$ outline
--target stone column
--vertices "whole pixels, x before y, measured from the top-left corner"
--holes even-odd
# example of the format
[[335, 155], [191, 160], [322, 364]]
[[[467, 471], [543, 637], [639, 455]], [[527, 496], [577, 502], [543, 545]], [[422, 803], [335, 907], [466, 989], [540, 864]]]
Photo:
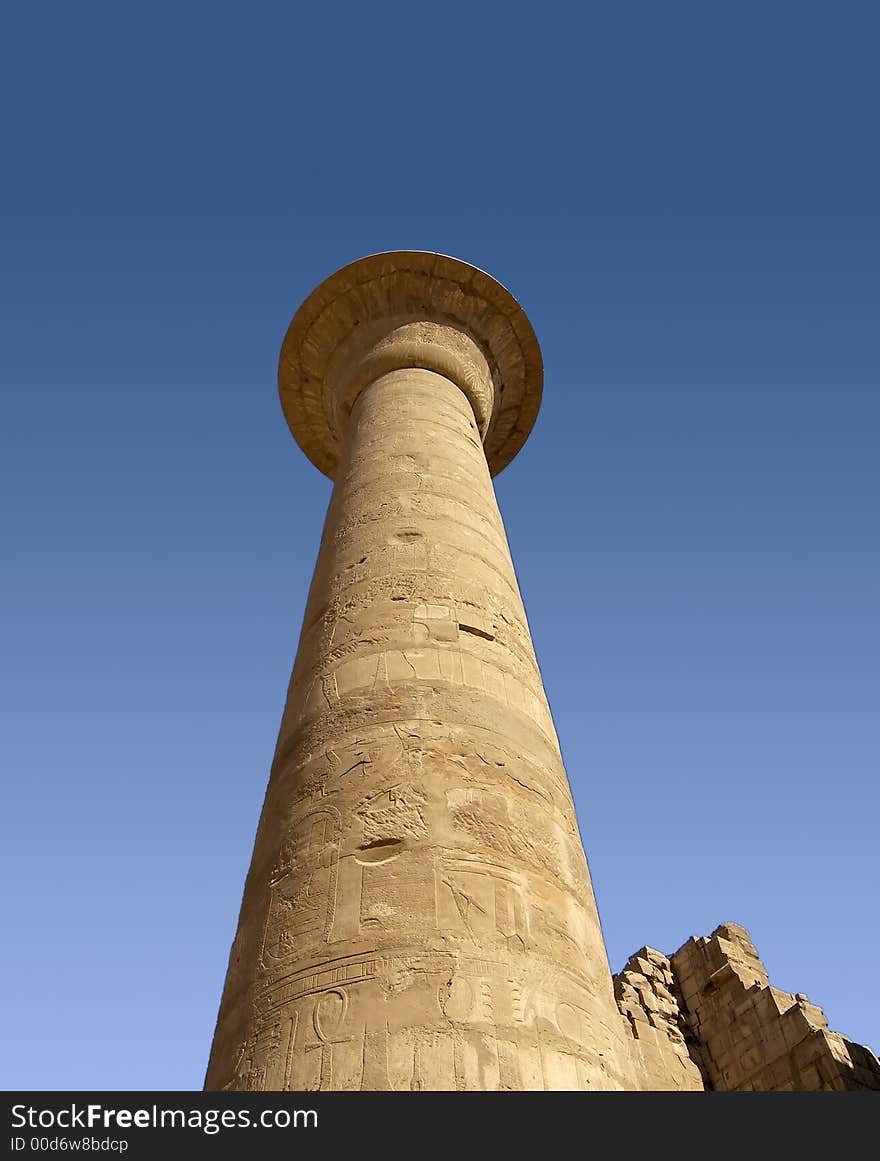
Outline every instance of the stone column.
[[542, 377], [539, 347], [521, 307], [497, 282], [462, 262], [433, 254], [402, 252], [366, 258], [336, 273], [311, 295], [291, 324], [279, 363], [282, 402], [294, 436], [312, 461], [335, 480], [226, 980], [205, 1087], [254, 1090], [587, 1089], [635, 1087], [569, 788], [491, 480], [522, 446], [537, 413]]

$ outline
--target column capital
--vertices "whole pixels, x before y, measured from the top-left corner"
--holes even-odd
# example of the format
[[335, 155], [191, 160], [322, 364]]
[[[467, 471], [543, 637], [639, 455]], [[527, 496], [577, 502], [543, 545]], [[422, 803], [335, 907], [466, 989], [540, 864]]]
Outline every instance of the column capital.
[[521, 449], [535, 421], [541, 400], [543, 373], [539, 344], [526, 314], [511, 294], [493, 278], [464, 261], [429, 252], [397, 251], [368, 256], [339, 269], [314, 290], [293, 318], [284, 340], [279, 361], [279, 388], [284, 415], [299, 446], [318, 469], [335, 479], [346, 421], [358, 393], [378, 376], [403, 367], [422, 367], [444, 375], [458, 385], [471, 402], [492, 475], [499, 473]]

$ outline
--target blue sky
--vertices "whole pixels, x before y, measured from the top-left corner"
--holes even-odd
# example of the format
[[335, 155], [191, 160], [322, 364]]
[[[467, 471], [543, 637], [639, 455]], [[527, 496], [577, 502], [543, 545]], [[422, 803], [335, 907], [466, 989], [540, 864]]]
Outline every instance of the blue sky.
[[4, 101], [2, 231], [0, 670], [4, 946], [0, 985], [8, 1002], [0, 1083], [4, 1088], [159, 1089], [200, 1088], [244, 879], [330, 487], [295, 447], [281, 414], [274, 374], [287, 321], [313, 286], [340, 265], [378, 249], [415, 248], [452, 253], [493, 273], [522, 301], [542, 343], [546, 372], [544, 404], [532, 437], [496, 484], [575, 798], [614, 970], [645, 942], [668, 951], [728, 920], [749, 928], [776, 985], [822, 1004], [833, 1028], [880, 1048], [876, 1005], [880, 644], [878, 516], [880, 172], [876, 142], [878, 16], [872, 4], [619, 4], [376, 6], [318, 11], [319, 5], [21, 5], [4, 17], [0, 87]]

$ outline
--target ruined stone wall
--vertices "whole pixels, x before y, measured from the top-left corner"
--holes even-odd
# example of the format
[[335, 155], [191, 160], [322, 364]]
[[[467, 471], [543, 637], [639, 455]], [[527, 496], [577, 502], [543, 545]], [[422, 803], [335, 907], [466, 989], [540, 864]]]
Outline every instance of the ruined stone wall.
[[692, 1026], [703, 1047], [708, 1078], [714, 1089], [730, 1091], [832, 1091], [880, 1089], [880, 1065], [871, 1051], [829, 1030], [823, 1011], [801, 994], [790, 994], [772, 986], [746, 930], [731, 923], [718, 927], [709, 938], [692, 938], [672, 956], [672, 964]]
[[632, 1050], [636, 1074], [644, 1091], [700, 1091], [705, 1089], [700, 1046], [691, 1029], [668, 958], [654, 949], [645, 947], [630, 958], [622, 972], [614, 977], [615, 998], [633, 1037]]
[[693, 937], [669, 958], [647, 947], [632, 957], [614, 982], [618, 1005], [633, 1033], [642, 1089], [683, 1089], [703, 1087], [718, 1091], [880, 1091], [880, 1065], [871, 1050], [829, 1030], [823, 1011], [800, 993], [790, 994], [772, 986], [746, 929], [734, 924], [723, 924], [708, 937]]

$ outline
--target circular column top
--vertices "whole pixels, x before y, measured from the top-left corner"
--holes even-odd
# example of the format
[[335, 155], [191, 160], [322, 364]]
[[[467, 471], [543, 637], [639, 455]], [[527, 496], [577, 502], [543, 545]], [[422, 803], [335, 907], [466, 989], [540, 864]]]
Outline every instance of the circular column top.
[[334, 479], [340, 459], [342, 436], [331, 383], [332, 368], [341, 349], [364, 323], [371, 332], [385, 320], [391, 329], [405, 322], [440, 322], [460, 329], [479, 345], [491, 371], [494, 388], [494, 404], [483, 442], [491, 474], [498, 474], [520, 450], [534, 424], [540, 404], [543, 379], [542, 359], [537, 338], [521, 306], [498, 281], [464, 261], [429, 252], [396, 251], [364, 257], [338, 270], [318, 286], [299, 308], [284, 338], [279, 363], [279, 386], [283, 412], [298, 445], [318, 469]]

